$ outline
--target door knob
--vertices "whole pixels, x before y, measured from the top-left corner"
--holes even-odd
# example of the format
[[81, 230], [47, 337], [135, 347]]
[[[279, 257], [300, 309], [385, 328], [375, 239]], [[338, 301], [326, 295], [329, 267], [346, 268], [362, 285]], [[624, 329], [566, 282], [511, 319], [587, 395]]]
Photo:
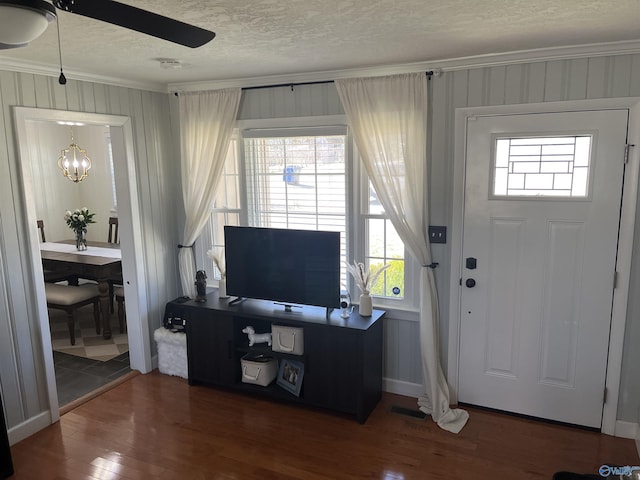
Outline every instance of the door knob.
[[465, 281], [465, 285], [469, 288], [471, 288], [475, 287], [476, 283], [476, 281], [472, 278], [470, 278]]

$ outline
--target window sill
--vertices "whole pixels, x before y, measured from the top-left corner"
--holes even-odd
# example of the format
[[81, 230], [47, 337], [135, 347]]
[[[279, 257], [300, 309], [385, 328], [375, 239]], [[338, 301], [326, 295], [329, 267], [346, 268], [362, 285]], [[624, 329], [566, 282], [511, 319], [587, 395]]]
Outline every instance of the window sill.
[[418, 322], [420, 319], [419, 311], [411, 309], [392, 308], [387, 305], [376, 305], [374, 301], [374, 308], [386, 311], [386, 316], [393, 319], [398, 320]]

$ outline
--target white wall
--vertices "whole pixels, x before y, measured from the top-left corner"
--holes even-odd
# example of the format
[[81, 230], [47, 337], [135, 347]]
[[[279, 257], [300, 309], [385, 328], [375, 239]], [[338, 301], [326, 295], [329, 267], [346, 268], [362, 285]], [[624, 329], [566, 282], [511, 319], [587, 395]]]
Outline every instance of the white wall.
[[30, 141], [30, 164], [34, 186], [41, 193], [35, 199], [37, 218], [44, 221], [47, 241], [59, 241], [73, 238], [73, 234], [64, 220], [64, 211], [85, 207], [96, 214], [94, 218], [96, 224], [89, 225], [87, 235], [88, 240], [106, 242], [108, 231], [108, 219], [114, 203], [112, 191], [113, 176], [110, 167], [106, 142], [109, 127], [101, 126], [73, 126], [74, 140], [80, 148], [85, 149], [92, 162], [92, 166], [86, 179], [78, 183], [74, 183], [64, 177], [56, 162], [63, 149], [68, 148], [71, 141], [71, 128], [52, 122], [39, 122], [29, 121], [26, 126]]

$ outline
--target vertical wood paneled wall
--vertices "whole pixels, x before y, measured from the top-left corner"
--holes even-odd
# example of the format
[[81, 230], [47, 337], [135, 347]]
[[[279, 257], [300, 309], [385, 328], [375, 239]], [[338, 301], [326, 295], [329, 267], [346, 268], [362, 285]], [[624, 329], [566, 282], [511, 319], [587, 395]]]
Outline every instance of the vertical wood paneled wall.
[[[622, 55], [616, 56], [569, 59], [450, 71], [430, 81], [431, 105], [430, 159], [428, 168], [430, 195], [430, 224], [451, 226], [452, 208], [454, 149], [454, 118], [456, 108], [603, 98], [640, 96], [640, 55]], [[250, 90], [244, 91], [239, 114], [240, 120], [302, 116], [344, 114], [334, 85], [324, 84]], [[413, 320], [388, 318], [385, 322], [385, 377], [389, 380], [417, 385], [422, 382], [418, 340], [418, 324]], [[640, 407], [640, 382], [634, 366], [640, 363], [640, 301], [630, 301], [618, 419], [637, 423]], [[440, 301], [441, 322], [440, 327], [441, 358], [446, 362], [449, 330], [449, 274], [451, 251], [448, 245], [432, 245], [434, 261], [441, 263], [436, 272]], [[630, 299], [640, 298], [640, 281], [634, 281]], [[634, 251], [635, 265], [640, 266], [637, 246]], [[633, 279], [640, 273], [636, 266]]]
[[[55, 78], [0, 70], [0, 385], [9, 428], [17, 426], [48, 410], [39, 326], [34, 314], [33, 293], [30, 277], [31, 264], [24, 246], [27, 229], [33, 227], [26, 224], [24, 202], [12, 107], [20, 106], [129, 116], [132, 120], [135, 158], [138, 175], [137, 182], [143, 233], [150, 329], [160, 327], [164, 304], [178, 295], [176, 245], [178, 208], [179, 164], [175, 159], [168, 98], [166, 94], [71, 80], [64, 86], [60, 86]], [[58, 157], [52, 153], [53, 162]]]
[[[133, 125], [139, 196], [142, 212], [145, 263], [151, 330], [160, 325], [163, 303], [177, 295], [179, 290], [175, 246], [178, 242], [184, 217], [180, 207], [179, 141], [174, 102], [168, 95], [94, 83], [70, 81], [65, 87], [59, 86], [55, 78], [0, 70], [0, 322], [0, 385], [10, 428], [35, 417], [47, 409], [38, 326], [33, 313], [32, 293], [27, 271], [31, 268], [22, 247], [27, 227], [24, 220], [24, 205], [11, 107], [24, 106], [131, 116]], [[640, 96], [640, 54], [529, 63], [452, 71], [431, 80], [431, 146], [429, 164], [430, 208], [431, 224], [450, 226], [452, 215], [454, 134], [454, 109], [462, 107], [601, 98]], [[252, 119], [343, 114], [343, 108], [331, 83], [244, 91], [238, 119]], [[385, 375], [389, 380], [417, 387], [422, 381], [417, 322], [408, 317], [387, 319], [385, 323]], [[618, 418], [637, 423], [640, 407], [640, 380], [636, 374], [640, 356], [640, 302], [632, 300], [629, 309]], [[436, 271], [442, 316], [440, 328], [441, 358], [447, 359], [450, 245], [433, 245], [433, 257], [441, 266]], [[632, 281], [630, 298], [640, 298], [640, 282]], [[640, 265], [637, 246], [634, 250], [634, 279], [638, 277]]]

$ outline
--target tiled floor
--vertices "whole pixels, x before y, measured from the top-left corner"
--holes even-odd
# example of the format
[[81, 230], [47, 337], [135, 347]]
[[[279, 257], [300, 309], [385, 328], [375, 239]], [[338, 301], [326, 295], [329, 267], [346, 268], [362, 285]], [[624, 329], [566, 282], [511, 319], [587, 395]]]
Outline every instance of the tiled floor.
[[54, 361], [59, 401], [59, 406], [61, 407], [110, 382], [131, 371], [129, 361], [129, 352], [124, 353], [113, 359], [105, 362], [85, 358], [54, 351]]
[[[78, 309], [78, 321], [76, 327], [76, 345], [72, 347], [69, 343], [69, 336], [65, 311], [49, 310], [50, 324], [53, 348], [54, 363], [59, 402], [59, 407], [63, 407], [69, 403], [91, 392], [130, 372], [129, 354], [126, 334], [120, 334], [117, 326], [112, 325], [112, 338], [106, 342], [101, 335], [96, 334], [93, 316], [93, 305], [88, 305]], [[76, 355], [64, 352], [76, 352]], [[101, 361], [113, 356], [110, 360]]]
[[126, 333], [120, 333], [119, 326], [114, 326], [112, 320], [112, 333], [111, 338], [105, 340], [101, 334], [96, 332], [95, 322], [93, 314], [93, 305], [87, 305], [77, 310], [77, 321], [75, 327], [75, 346], [70, 344], [67, 320], [67, 313], [61, 310], [49, 309], [49, 320], [53, 349], [56, 351], [97, 360], [105, 361], [121, 355], [128, 350], [128, 337]]

